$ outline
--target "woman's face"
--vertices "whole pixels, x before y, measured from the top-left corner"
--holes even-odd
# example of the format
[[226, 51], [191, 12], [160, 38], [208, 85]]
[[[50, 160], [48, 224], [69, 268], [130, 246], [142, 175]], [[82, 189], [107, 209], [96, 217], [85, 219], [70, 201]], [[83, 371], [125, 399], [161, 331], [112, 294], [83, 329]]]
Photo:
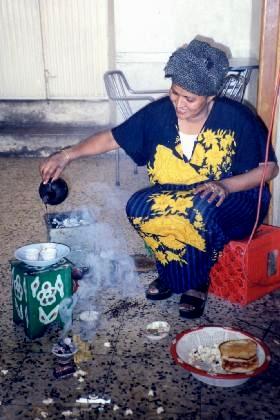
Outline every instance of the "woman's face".
[[175, 84], [172, 84], [169, 93], [170, 98], [174, 106], [178, 120], [198, 121], [208, 115], [208, 106], [214, 96], [200, 96], [190, 92], [186, 90]]

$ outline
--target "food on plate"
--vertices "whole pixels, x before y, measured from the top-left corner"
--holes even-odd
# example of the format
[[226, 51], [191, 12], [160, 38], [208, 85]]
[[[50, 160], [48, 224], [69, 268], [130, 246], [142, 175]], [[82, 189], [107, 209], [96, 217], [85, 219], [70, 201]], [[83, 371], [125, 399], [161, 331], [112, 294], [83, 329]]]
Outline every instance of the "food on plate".
[[221, 354], [222, 363], [222, 367], [225, 371], [233, 373], [243, 373], [250, 372], [254, 370], [258, 367], [257, 346], [256, 342], [250, 339], [239, 339], [237, 340], [230, 340], [223, 342], [219, 345], [219, 349]]
[[188, 362], [193, 366], [199, 369], [205, 370], [209, 373], [220, 373], [222, 369], [221, 368], [221, 357], [220, 352], [218, 348], [218, 344], [214, 344], [213, 346], [204, 346], [200, 345], [196, 348], [193, 348], [189, 355]]

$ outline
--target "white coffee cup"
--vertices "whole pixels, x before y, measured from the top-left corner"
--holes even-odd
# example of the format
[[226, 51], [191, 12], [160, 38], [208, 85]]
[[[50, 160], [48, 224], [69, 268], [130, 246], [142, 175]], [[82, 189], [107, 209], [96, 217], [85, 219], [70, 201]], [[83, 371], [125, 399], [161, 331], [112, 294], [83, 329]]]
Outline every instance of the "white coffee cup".
[[40, 258], [45, 261], [50, 260], [51, 260], [55, 259], [57, 255], [57, 251], [56, 248], [43, 248], [40, 252]]
[[48, 243], [46, 243], [42, 245], [42, 249], [48, 248], [46, 249], [52, 248], [50, 249], [56, 248], [56, 245], [58, 244], [50, 242]]
[[25, 250], [25, 258], [26, 260], [35, 261], [39, 259], [39, 257], [40, 249], [36, 248], [29, 248]]

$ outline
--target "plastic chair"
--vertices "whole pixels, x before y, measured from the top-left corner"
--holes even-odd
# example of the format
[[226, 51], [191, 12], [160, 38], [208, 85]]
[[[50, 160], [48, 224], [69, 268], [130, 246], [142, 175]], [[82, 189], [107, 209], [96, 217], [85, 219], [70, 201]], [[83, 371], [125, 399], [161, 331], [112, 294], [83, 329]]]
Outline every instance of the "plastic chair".
[[[106, 91], [110, 101], [111, 101], [116, 105], [120, 112], [124, 121], [130, 117], [134, 112], [132, 106], [132, 102], [138, 101], [151, 102], [157, 99], [149, 94], [167, 94], [169, 90], [135, 90], [131, 88], [123, 72], [119, 70], [112, 70], [104, 73], [104, 80]], [[120, 151], [118, 148], [116, 151], [116, 185], [120, 185]], [[134, 168], [134, 173], [138, 172], [136, 164]]]

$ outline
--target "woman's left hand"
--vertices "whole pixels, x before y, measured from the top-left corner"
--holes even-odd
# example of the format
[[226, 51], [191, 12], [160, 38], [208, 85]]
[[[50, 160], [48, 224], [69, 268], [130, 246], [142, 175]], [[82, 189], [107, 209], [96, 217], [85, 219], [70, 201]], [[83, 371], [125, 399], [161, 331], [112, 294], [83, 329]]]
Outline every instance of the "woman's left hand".
[[205, 198], [208, 197], [208, 198], [207, 202], [212, 203], [216, 198], [217, 200], [216, 206], [218, 207], [223, 203], [224, 199], [228, 196], [229, 192], [228, 190], [221, 182], [217, 181], [211, 181], [200, 185], [196, 187], [194, 193], [196, 194], [200, 194], [201, 198]]

